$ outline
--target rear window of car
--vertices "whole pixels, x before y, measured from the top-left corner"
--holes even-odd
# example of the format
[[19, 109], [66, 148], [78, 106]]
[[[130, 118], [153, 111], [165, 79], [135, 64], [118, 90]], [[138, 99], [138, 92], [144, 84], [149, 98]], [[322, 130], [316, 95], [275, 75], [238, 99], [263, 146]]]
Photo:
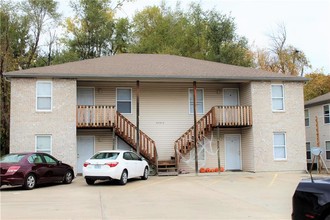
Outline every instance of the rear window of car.
[[17, 163], [21, 161], [25, 155], [26, 154], [8, 154], [6, 155], [5, 155], [0, 158], [0, 162], [5, 163]]
[[118, 152], [101, 152], [96, 154], [90, 159], [110, 159], [114, 160], [117, 159], [117, 158], [119, 154]]

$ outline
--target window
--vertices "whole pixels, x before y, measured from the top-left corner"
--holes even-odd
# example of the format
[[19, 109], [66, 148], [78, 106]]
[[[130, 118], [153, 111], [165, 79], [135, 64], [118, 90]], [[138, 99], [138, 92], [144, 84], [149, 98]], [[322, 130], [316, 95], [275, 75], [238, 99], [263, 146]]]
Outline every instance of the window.
[[274, 155], [274, 159], [277, 160], [281, 160], [286, 159], [286, 140], [285, 133], [274, 133], [273, 135], [273, 139]]
[[53, 158], [47, 155], [43, 155], [45, 160], [47, 164], [54, 164], [52, 165], [57, 164], [57, 161]]
[[43, 152], [51, 154], [52, 137], [51, 135], [36, 135], [36, 151], [39, 152]]
[[307, 109], [305, 109], [305, 126], [308, 127], [310, 123], [309, 112], [309, 110]]
[[329, 124], [330, 122], [330, 112], [329, 114], [330, 105], [325, 105], [323, 106], [324, 114], [324, 122], [325, 124]]
[[311, 153], [310, 142], [306, 142], [306, 159], [310, 160], [311, 158]]
[[139, 156], [132, 152], [130, 152], [131, 156], [133, 160], [141, 160]]
[[129, 87], [128, 89], [122, 88], [117, 88], [117, 111], [119, 111], [121, 113], [132, 113], [132, 91]]
[[284, 109], [284, 90], [283, 85], [272, 85], [272, 110], [275, 111], [283, 111]]
[[48, 81], [38, 81], [36, 85], [36, 107], [37, 111], [51, 111], [52, 107], [52, 82]]
[[330, 160], [330, 141], [326, 141], [326, 159], [329, 160]]
[[[197, 114], [203, 114], [204, 112], [204, 98], [203, 89], [196, 89], [196, 96], [197, 94], [196, 101], [197, 101], [196, 106]], [[189, 89], [189, 114], [193, 114], [194, 112], [194, 95], [194, 91], [193, 89]]]
[[35, 154], [31, 155], [28, 159], [29, 163], [39, 164], [43, 163], [43, 161], [41, 155], [37, 154]]

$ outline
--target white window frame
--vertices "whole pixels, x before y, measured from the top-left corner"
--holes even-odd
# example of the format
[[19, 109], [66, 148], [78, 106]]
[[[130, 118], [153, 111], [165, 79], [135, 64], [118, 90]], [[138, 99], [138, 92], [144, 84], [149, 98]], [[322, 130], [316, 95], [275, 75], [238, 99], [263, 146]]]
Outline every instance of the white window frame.
[[[286, 144], [287, 146], [286, 137], [286, 133], [284, 132], [274, 132], [273, 135], [273, 152], [274, 160], [276, 161], [280, 161], [287, 160], [287, 149]], [[284, 135], [284, 146], [276, 146], [275, 143], [275, 135], [278, 135], [276, 134], [280, 134]], [[284, 149], [285, 157], [283, 158], [276, 158], [275, 155], [275, 148], [282, 148], [284, 147]]]
[[[329, 152], [330, 152], [330, 147], [328, 151], [327, 149], [327, 144], [328, 142], [330, 146], [330, 140], [326, 140], [325, 143], [324, 147], [325, 145], [325, 156], [326, 160], [330, 160], [330, 155], [328, 158], [327, 156], [327, 152]], [[330, 154], [330, 153], [329, 153], [329, 154]]]
[[119, 112], [122, 114], [133, 114], [133, 99], [132, 88], [128, 87], [117, 87], [116, 90], [116, 107], [118, 111], [118, 101], [127, 102], [129, 101], [129, 100], [118, 100], [118, 90], [123, 89], [130, 90], [130, 107], [131, 111], [132, 112], [126, 113]]
[[[304, 109], [305, 124], [305, 127], [309, 127], [310, 125], [310, 112], [308, 108], [306, 109]], [[308, 120], [308, 124], [306, 126], [306, 120]], [[307, 112], [307, 117], [306, 114], [306, 110]]]
[[[271, 84], [271, 98], [272, 102], [271, 103], [272, 107], [272, 111], [275, 112], [284, 112], [285, 110], [285, 92], [284, 85], [282, 84]], [[273, 87], [275, 87], [276, 86], [281, 86], [282, 90], [283, 97], [273, 97]], [[282, 101], [283, 109], [274, 109], [273, 107], [273, 103], [274, 99], [282, 99]]]
[[[307, 160], [311, 160], [312, 159], [311, 156], [312, 158], [311, 147], [311, 143], [308, 141], [306, 141], [306, 158]], [[311, 153], [310, 154], [310, 158], [307, 157], [307, 152]], [[309, 151], [307, 148], [307, 144], [309, 144]]]
[[[35, 152], [45, 152], [51, 154], [52, 154], [52, 135], [48, 134], [39, 134], [35, 135]], [[38, 149], [38, 137], [50, 137], [50, 148], [49, 150], [45, 148], [46, 149]]]
[[[330, 104], [325, 104], [327, 105], [323, 105], [322, 110], [322, 114], [324, 118], [323, 122], [326, 126], [327, 125], [329, 124], [330, 126]], [[325, 106], [328, 106], [328, 109], [329, 113], [327, 114], [325, 114]], [[327, 116], [329, 118], [329, 122], [327, 123], [325, 122], [326, 118]]]
[[[39, 112], [50, 112], [52, 111], [53, 101], [53, 85], [52, 81], [50, 81], [38, 80], [36, 83], [36, 111]], [[38, 96], [38, 84], [42, 84], [40, 83], [45, 83], [50, 84], [50, 96], [42, 96]], [[50, 98], [50, 109], [38, 109], [38, 99], [39, 97], [42, 98]]]
[[[188, 91], [188, 106], [189, 114], [194, 114], [194, 113], [193, 109], [191, 112], [191, 107], [190, 109], [191, 103], [193, 106], [193, 103], [190, 102], [191, 98], [191, 94], [192, 95], [192, 99], [193, 101], [193, 97], [194, 89], [193, 88], [189, 88]], [[197, 109], [197, 114], [199, 115], [203, 115], [205, 111], [204, 108], [205, 104], [204, 99], [204, 89], [202, 88], [197, 88], [196, 91], [197, 94], [197, 90], [201, 90], [202, 92], [202, 112], [200, 113], [198, 112], [198, 108], [195, 109]], [[196, 107], [197, 107], [198, 103], [196, 103]], [[193, 92], [190, 92], [191, 91]], [[197, 97], [196, 98], [197, 100]]]

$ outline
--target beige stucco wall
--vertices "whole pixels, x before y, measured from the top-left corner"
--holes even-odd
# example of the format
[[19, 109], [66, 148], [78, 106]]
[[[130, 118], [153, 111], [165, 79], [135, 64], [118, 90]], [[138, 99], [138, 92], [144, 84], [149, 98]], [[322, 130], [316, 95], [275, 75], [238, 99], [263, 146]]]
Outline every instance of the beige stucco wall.
[[[252, 95], [253, 117], [253, 136], [254, 154], [255, 162], [254, 166], [256, 171], [278, 171], [305, 170], [306, 165], [305, 154], [305, 135], [304, 116], [303, 83], [288, 82], [284, 82], [285, 110], [282, 112], [273, 112], [271, 102], [271, 82], [252, 82], [251, 87]], [[286, 132], [286, 138], [287, 160], [274, 160], [273, 149], [273, 132]], [[272, 82], [275, 84], [281, 84], [281, 82]]]
[[76, 159], [77, 155], [76, 150], [76, 80], [48, 79], [42, 79], [45, 81], [52, 81], [52, 112], [36, 112], [36, 79], [19, 79], [13, 78], [11, 81], [11, 110], [10, 133], [10, 152], [35, 151], [35, 135], [52, 135], [52, 155], [66, 163], [68, 163], [74, 167], [76, 167]]
[[[285, 82], [285, 112], [272, 112], [271, 105], [271, 82], [253, 82], [240, 84], [202, 83], [197, 83], [197, 88], [204, 88], [204, 114], [214, 106], [223, 104], [223, 88], [240, 88], [240, 105], [252, 105], [253, 111], [253, 124], [252, 128], [226, 129], [220, 129], [220, 154], [221, 166], [225, 166], [225, 148], [224, 138], [226, 134], [239, 134], [241, 137], [242, 169], [248, 171], [305, 170], [305, 133], [302, 83]], [[52, 155], [76, 167], [77, 152], [76, 145], [77, 136], [76, 127], [76, 80], [53, 79], [53, 107], [52, 112], [36, 112], [36, 79], [12, 79], [12, 99], [11, 120], [11, 152], [20, 151], [35, 151], [35, 134], [52, 134]], [[174, 155], [174, 142], [188, 129], [193, 125], [193, 115], [189, 113], [188, 89], [193, 87], [192, 83], [162, 83], [140, 82], [140, 129], [156, 141], [158, 153], [160, 160], [167, 160]], [[124, 115], [136, 124], [136, 84], [132, 82], [78, 82], [78, 87], [95, 87], [95, 105], [116, 105], [116, 88], [121, 87], [132, 88], [132, 114]], [[78, 130], [78, 135], [88, 135], [95, 136], [95, 151], [114, 148], [115, 140], [111, 131], [86, 130], [82, 131]], [[283, 161], [275, 161], [273, 155], [273, 132], [286, 132], [287, 159]], [[208, 139], [213, 140], [202, 166], [216, 167], [218, 163], [218, 157], [216, 153], [218, 136], [215, 129]], [[186, 165], [182, 164], [183, 168], [193, 171], [194, 166]]]
[[[316, 121], [315, 116], [319, 117], [318, 118], [319, 142], [319, 144], [322, 151], [322, 156], [323, 160], [326, 164], [327, 168], [330, 169], [330, 160], [326, 160], [326, 151], [325, 147], [326, 141], [330, 141], [330, 124], [325, 124], [324, 121], [324, 117], [323, 106], [325, 105], [319, 105], [317, 106], [313, 106], [308, 108], [309, 112], [309, 126], [306, 126], [306, 142], [310, 142], [310, 146], [312, 147], [316, 147], [317, 143], [316, 138], [317, 140], [316, 131]], [[313, 162], [311, 161], [313, 160], [308, 160], [309, 163]]]

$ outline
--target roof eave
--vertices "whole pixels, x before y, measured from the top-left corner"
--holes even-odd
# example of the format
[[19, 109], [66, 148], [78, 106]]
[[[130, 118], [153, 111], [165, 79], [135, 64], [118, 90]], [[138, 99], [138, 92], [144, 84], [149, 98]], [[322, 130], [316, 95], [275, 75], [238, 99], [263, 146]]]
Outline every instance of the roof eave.
[[109, 76], [93, 74], [94, 75], [79, 75], [73, 76], [75, 75], [61, 74], [43, 74], [45, 75], [28, 74], [4, 74], [8, 79], [13, 78], [54, 78], [77, 79], [83, 79], [87, 80], [92, 79], [105, 79], [138, 80], [153, 80], [157, 81], [166, 80], [185, 80], [189, 79], [191, 81], [281, 81], [302, 82], [306, 82], [310, 80], [303, 77], [278, 77], [270, 76], [272, 77], [264, 76], [260, 77], [232, 76], [207, 77], [199, 76], [201, 77], [191, 76], [174, 76], [176, 77], [170, 76], [162, 75], [157, 75], [157, 77], [153, 76], [135, 75], [128, 75], [124, 76], [120, 75], [115, 75]]

